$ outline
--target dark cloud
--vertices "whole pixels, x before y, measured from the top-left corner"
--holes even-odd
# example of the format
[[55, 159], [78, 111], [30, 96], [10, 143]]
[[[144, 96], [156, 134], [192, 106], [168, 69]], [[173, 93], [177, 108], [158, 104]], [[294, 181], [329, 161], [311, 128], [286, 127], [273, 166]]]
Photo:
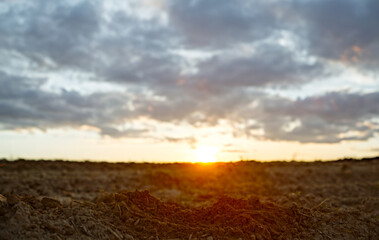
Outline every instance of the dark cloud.
[[[143, 117], [166, 123], [187, 123], [194, 126], [215, 126], [222, 120], [226, 120], [236, 127], [235, 131], [262, 139], [332, 143], [347, 140], [366, 140], [373, 137], [378, 131], [378, 112], [379, 98], [376, 89], [371, 93], [336, 92], [294, 100], [288, 98], [269, 95], [266, 90], [274, 88], [295, 88], [340, 72], [333, 67], [337, 61], [361, 70], [373, 72], [378, 71], [379, 59], [379, 33], [376, 29], [379, 24], [379, 2], [375, 0], [357, 1], [350, 0], [290, 1], [263, 0], [249, 1], [204, 0], [188, 1], [167, 1], [166, 9], [161, 9], [167, 17], [167, 21], [153, 17], [149, 18], [138, 16], [133, 10], [127, 11], [120, 9], [109, 11], [101, 1], [85, 1], [10, 1], [0, 4], [0, 58], [4, 59], [0, 67], [0, 125], [2, 129], [78, 127], [88, 125], [99, 129], [101, 135], [115, 137], [147, 137], [152, 130], [147, 127], [121, 127], [127, 122]], [[48, 91], [43, 87], [51, 73], [59, 75], [59, 71], [92, 75], [83, 81], [103, 81], [114, 84], [126, 91], [104, 91], [87, 94], [63, 89], [57, 92]], [[194, 143], [194, 139], [167, 135], [164, 141]], [[200, 52], [201, 57], [192, 59], [189, 55]], [[187, 54], [177, 54], [178, 50], [185, 50]], [[9, 56], [19, 56], [8, 62]], [[188, 72], [189, 61], [193, 69]]]
[[128, 108], [127, 103], [129, 99], [128, 95], [118, 92], [96, 93], [86, 96], [74, 91], [67, 91], [63, 89], [58, 93], [47, 92], [41, 89], [43, 81], [37, 79], [16, 77], [0, 71], [0, 84], [2, 87], [0, 91], [0, 116], [1, 128], [9, 130], [23, 128], [38, 128], [44, 130], [51, 128], [64, 127], [79, 127], [83, 125], [88, 125], [101, 129], [101, 134], [119, 137], [130, 133], [135, 135], [135, 129], [121, 130], [117, 130], [111, 126], [118, 124], [122, 124], [124, 119], [132, 117], [134, 113]]
[[326, 73], [325, 67], [319, 62], [308, 63], [297, 60], [292, 52], [287, 49], [276, 44], [263, 44], [258, 47], [254, 53], [241, 57], [236, 57], [218, 56], [204, 62], [199, 65], [200, 70], [198, 74], [194, 76], [192, 81], [203, 81], [205, 85], [212, 89], [217, 89], [224, 88], [228, 89], [236, 87], [258, 87], [277, 86], [286, 87], [303, 83], [308, 82]]
[[267, 1], [248, 1], [238, 0], [234, 1], [220, 0], [206, 0], [202, 1], [193, 0], [189, 1], [171, 1], [169, 7], [169, 14], [171, 23], [183, 37], [184, 42], [190, 46], [210, 48], [219, 47], [225, 47], [243, 42], [250, 42], [260, 40], [266, 38], [276, 30], [278, 23], [278, 18], [275, 14], [275, 4], [267, 4]]
[[181, 138], [175, 137], [166, 137], [164, 140], [168, 141], [166, 142], [175, 143], [185, 143], [189, 144], [192, 148], [195, 148], [195, 146], [197, 143], [198, 142], [196, 138], [194, 137], [179, 137]]
[[89, 45], [90, 39], [94, 37], [100, 28], [101, 17], [100, 13], [101, 9], [88, 2], [82, 2], [73, 6], [63, 2], [57, 3], [40, 1], [34, 1], [24, 5], [16, 2], [9, 6], [9, 10], [0, 15], [0, 29], [4, 34], [0, 41], [0, 45], [2, 49], [17, 51], [37, 63], [42, 61], [46, 58], [53, 60], [56, 66], [60, 68], [68, 66], [75, 68], [83, 68], [91, 58], [91, 53], [89, 50]]
[[257, 125], [263, 129], [265, 133], [262, 137], [264, 139], [277, 140], [296, 141], [300, 142], [333, 143], [351, 140], [366, 140], [375, 136], [379, 131], [379, 123], [376, 119], [379, 114], [379, 92], [364, 94], [341, 92], [332, 92], [321, 96], [309, 97], [302, 99], [292, 100], [281, 98], [269, 98], [261, 100], [260, 104], [253, 110], [253, 114], [258, 121]]
[[299, 17], [299, 21], [305, 22], [306, 26], [302, 29], [304, 41], [308, 41], [308, 48], [311, 53], [325, 58], [338, 60], [355, 64], [364, 65], [372, 70], [376, 70], [379, 62], [379, 31], [376, 30], [379, 23], [379, 2], [375, 0], [364, 0], [360, 1], [348, 0], [321, 0], [319, 1], [311, 0], [309, 1], [294, 1], [293, 7]]
[[114, 127], [109, 127], [103, 126], [105, 127], [101, 127], [101, 135], [108, 136], [115, 138], [119, 138], [130, 137], [128, 138], [139, 137], [137, 138], [143, 137], [144, 134], [149, 132], [149, 129], [132, 129], [120, 130]]
[[377, 71], [379, 60], [379, 32], [377, 28], [379, 21], [379, 2], [375, 0], [364, 0], [360, 1], [350, 0], [325, 0], [259, 1], [245, 1], [241, 0], [233, 1], [207, 0], [203, 1], [174, 1], [170, 4], [169, 14], [172, 24], [180, 34], [185, 45], [196, 48], [221, 49], [243, 43], [253, 43], [272, 38], [277, 38], [277, 34], [284, 31], [292, 34], [300, 40], [297, 44], [298, 50], [307, 51], [310, 55], [324, 59], [330, 59], [338, 61], [371, 71]]
[[25, 5], [14, 3], [9, 5], [8, 11], [0, 15], [0, 31], [4, 33], [0, 41], [0, 49], [7, 51], [16, 51], [33, 63], [39, 65], [39, 71], [43, 67], [43, 63], [50, 61], [52, 68], [88, 72], [105, 81], [113, 81], [129, 83], [147, 84], [152, 81], [167, 81], [174, 82], [179, 70], [177, 59], [167, 51], [170, 47], [169, 31], [154, 20], [139, 20], [127, 13], [120, 10], [112, 13], [110, 19], [106, 21], [102, 4], [89, 1], [81, 1], [75, 4], [70, 4], [65, 1], [55, 2], [35, 1]]
[[[44, 129], [69, 126], [75, 128], [86, 125], [100, 129], [100, 134], [115, 137], [138, 137], [147, 136], [155, 130], [145, 127], [121, 127], [124, 123], [141, 117], [145, 117], [162, 122], [186, 122], [196, 126], [197, 124], [216, 125], [220, 119], [228, 119], [232, 125], [245, 124], [244, 134], [264, 139], [306, 142], [332, 143], [350, 140], [366, 140], [372, 138], [379, 130], [379, 122], [375, 119], [379, 114], [379, 92], [363, 94], [344, 92], [332, 92], [324, 95], [294, 100], [259, 93], [243, 96], [240, 91], [236, 91], [232, 94], [228, 94], [223, 98], [212, 97], [205, 102], [176, 100], [168, 101], [157, 100], [143, 95], [136, 99], [131, 98], [126, 92], [108, 92], [83, 95], [77, 92], [62, 90], [58, 93], [47, 92], [41, 89], [44, 80], [15, 77], [0, 71], [0, 82], [3, 87], [0, 92], [0, 121], [3, 129], [34, 128]], [[180, 138], [168, 136], [165, 140], [172, 142], [186, 142], [194, 145], [194, 138]], [[263, 129], [265, 135], [256, 135], [255, 130]], [[246, 124], [250, 120], [254, 120], [254, 124]], [[133, 105], [134, 109], [129, 108], [129, 104]]]

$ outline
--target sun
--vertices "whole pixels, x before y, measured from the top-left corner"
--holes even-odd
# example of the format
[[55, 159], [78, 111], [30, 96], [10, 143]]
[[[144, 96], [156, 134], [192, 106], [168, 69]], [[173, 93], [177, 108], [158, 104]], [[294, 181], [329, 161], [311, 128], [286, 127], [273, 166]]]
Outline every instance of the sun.
[[196, 149], [196, 157], [195, 162], [206, 163], [215, 162], [217, 161], [217, 157], [216, 156], [218, 152], [218, 149], [214, 147], [208, 146], [203, 146], [205, 147], [200, 147]]

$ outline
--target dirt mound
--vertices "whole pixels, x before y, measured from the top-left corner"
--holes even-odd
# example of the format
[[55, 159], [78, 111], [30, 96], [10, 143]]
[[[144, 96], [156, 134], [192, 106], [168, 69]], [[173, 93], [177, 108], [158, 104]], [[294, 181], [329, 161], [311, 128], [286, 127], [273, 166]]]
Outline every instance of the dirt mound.
[[59, 201], [55, 199], [45, 197], [41, 199], [33, 196], [26, 196], [22, 197], [10, 194], [6, 194], [6, 199], [0, 207], [0, 239], [8, 240], [15, 239], [107, 239], [117, 239], [114, 235], [113, 231], [103, 219], [96, 217], [104, 215], [96, 209], [96, 204], [89, 202], [78, 202], [74, 201], [67, 204], [63, 204]]
[[222, 163], [204, 166], [199, 164], [123, 164], [80, 162], [46, 161], [0, 161], [0, 239], [159, 239], [304, 239], [379, 239], [379, 160], [361, 161], [313, 162], [309, 163], [291, 162], [264, 163], [254, 162]]
[[230, 238], [259, 239], [276, 239], [287, 238], [300, 232], [305, 224], [302, 220], [305, 215], [300, 212], [300, 209], [295, 207], [287, 209], [281, 207], [271, 202], [264, 203], [260, 202], [258, 198], [251, 198], [246, 200], [227, 197], [220, 198], [216, 203], [211, 206], [203, 208], [186, 208], [174, 203], [166, 202], [162, 202], [152, 196], [147, 191], [124, 192], [108, 195], [99, 199], [97, 203], [111, 209], [115, 217], [128, 226], [133, 225], [133, 235], [141, 237], [147, 233], [152, 235], [166, 238], [173, 237], [182, 239], [211, 237], [218, 239]]
[[261, 203], [258, 198], [251, 198], [246, 200], [223, 197], [211, 206], [202, 208], [189, 208], [181, 206], [175, 203], [163, 202], [150, 195], [148, 191], [123, 192], [101, 196], [95, 202], [75, 201], [64, 204], [55, 199], [45, 197], [41, 199], [29, 196], [21, 197], [15, 195], [7, 194], [0, 210], [0, 239], [17, 239], [21, 238], [34, 239], [62, 239], [66, 238], [77, 239], [150, 239], [231, 239], [285, 239], [297, 235], [302, 231], [304, 224], [301, 217], [304, 216], [298, 208], [284, 208], [272, 203]]

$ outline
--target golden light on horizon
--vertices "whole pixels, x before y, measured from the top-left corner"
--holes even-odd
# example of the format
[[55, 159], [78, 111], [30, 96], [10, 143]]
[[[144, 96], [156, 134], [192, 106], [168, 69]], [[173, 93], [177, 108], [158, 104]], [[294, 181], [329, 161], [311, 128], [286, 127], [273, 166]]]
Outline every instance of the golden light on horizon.
[[198, 147], [196, 150], [196, 158], [194, 161], [194, 162], [203, 163], [208, 163], [217, 162], [217, 156], [216, 156], [219, 151], [216, 147], [208, 146], [204, 146], [202, 147]]

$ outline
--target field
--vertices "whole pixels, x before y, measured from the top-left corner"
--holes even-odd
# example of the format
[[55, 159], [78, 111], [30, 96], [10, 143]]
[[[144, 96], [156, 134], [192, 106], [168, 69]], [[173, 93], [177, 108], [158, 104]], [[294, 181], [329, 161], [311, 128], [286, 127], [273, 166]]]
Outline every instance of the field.
[[186, 239], [190, 240], [199, 239], [335, 239], [379, 239], [379, 158], [359, 160], [345, 160], [326, 162], [263, 162], [247, 161], [231, 163], [198, 164], [104, 163], [56, 161], [0, 161], [0, 239]]

